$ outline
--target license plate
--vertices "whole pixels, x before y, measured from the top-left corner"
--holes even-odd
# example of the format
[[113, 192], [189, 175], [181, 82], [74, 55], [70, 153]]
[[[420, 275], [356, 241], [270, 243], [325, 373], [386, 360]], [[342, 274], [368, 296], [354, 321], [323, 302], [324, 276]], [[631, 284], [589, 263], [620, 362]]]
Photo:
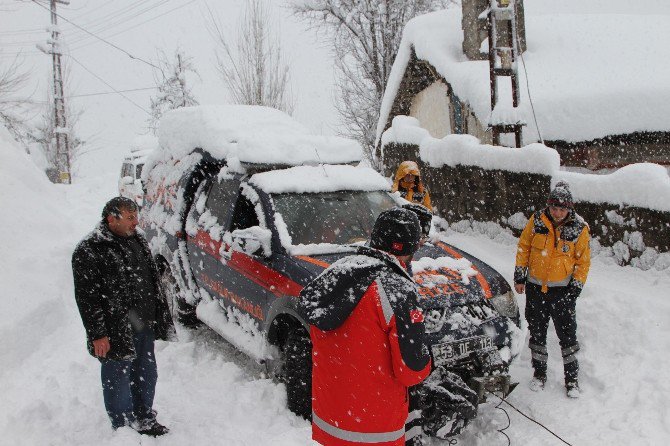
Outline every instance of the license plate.
[[478, 336], [457, 341], [438, 344], [431, 346], [434, 363], [438, 366], [447, 364], [468, 356], [471, 352], [492, 347], [492, 342], [490, 337], [486, 336]]

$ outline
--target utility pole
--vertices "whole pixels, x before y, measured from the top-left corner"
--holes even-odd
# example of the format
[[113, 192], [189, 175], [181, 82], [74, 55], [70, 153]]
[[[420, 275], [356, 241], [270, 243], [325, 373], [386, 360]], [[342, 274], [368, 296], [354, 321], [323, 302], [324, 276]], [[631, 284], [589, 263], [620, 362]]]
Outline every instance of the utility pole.
[[48, 41], [49, 48], [45, 48], [41, 45], [37, 45], [38, 49], [52, 56], [53, 76], [54, 112], [54, 129], [56, 144], [56, 166], [58, 175], [57, 182], [65, 184], [71, 184], [71, 174], [69, 140], [69, 131], [67, 127], [65, 110], [64, 87], [62, 73], [61, 56], [62, 52], [59, 40], [60, 33], [57, 22], [56, 4], [69, 5], [69, 0], [50, 0], [50, 6], [51, 26], [49, 30], [51, 33], [51, 37]]

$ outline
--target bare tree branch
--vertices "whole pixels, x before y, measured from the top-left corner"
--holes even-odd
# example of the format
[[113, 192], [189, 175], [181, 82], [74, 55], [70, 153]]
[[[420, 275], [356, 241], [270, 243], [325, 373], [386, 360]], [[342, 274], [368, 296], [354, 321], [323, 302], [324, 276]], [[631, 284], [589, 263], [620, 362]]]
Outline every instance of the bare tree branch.
[[290, 114], [293, 110], [293, 103], [289, 88], [289, 67], [283, 59], [279, 40], [272, 27], [270, 14], [265, 0], [249, 0], [246, 5], [234, 45], [230, 43], [230, 38], [223, 32], [220, 24], [208, 6], [209, 18], [208, 28], [219, 48], [216, 52], [216, 67], [229, 92], [232, 102], [240, 104], [268, 106], [282, 110]]
[[373, 160], [375, 132], [383, 95], [400, 42], [405, 24], [413, 17], [445, 6], [455, 0], [292, 0], [292, 8], [295, 15], [307, 19], [313, 27], [328, 31], [332, 38], [332, 43], [338, 77], [337, 84], [340, 100], [336, 107], [347, 130], [346, 135], [358, 140], [367, 150], [368, 159]]
[[22, 66], [23, 60], [18, 55], [7, 64], [0, 61], [0, 123], [6, 127], [15, 140], [23, 146], [27, 153], [30, 153], [29, 145], [33, 140], [30, 127], [26, 116], [29, 110], [33, 105], [29, 97], [19, 94], [20, 90], [24, 87], [29, 79], [29, 73], [23, 70]]

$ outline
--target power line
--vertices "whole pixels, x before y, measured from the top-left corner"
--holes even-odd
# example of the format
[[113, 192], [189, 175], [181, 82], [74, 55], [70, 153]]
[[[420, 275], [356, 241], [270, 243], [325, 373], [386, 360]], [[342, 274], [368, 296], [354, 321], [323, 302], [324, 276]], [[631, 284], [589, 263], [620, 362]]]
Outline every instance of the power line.
[[[135, 19], [150, 11], [151, 11], [173, 0], [159, 0], [155, 3], [147, 5], [146, 2], [138, 2], [130, 6], [113, 12], [80, 25], [83, 28], [87, 29], [92, 33], [100, 34], [119, 25]], [[72, 44], [89, 39], [91, 37], [78, 29], [74, 29], [74, 31], [68, 34], [71, 39], [69, 43]], [[140, 6], [145, 8], [138, 11], [132, 11]]]
[[[138, 60], [154, 68], [159, 69], [159, 67], [141, 58], [134, 56], [129, 52], [106, 40], [96, 35], [65, 18], [59, 14], [56, 13], [55, 15], [60, 18], [69, 23], [91, 35], [129, 56], [132, 59]], [[50, 11], [49, 9], [42, 5], [36, 0], [32, 0], [35, 4], [48, 11]], [[76, 62], [74, 58], [72, 59]]]
[[91, 96], [104, 95], [120, 93], [140, 91], [153, 90], [159, 88], [155, 86], [153, 87], [149, 87], [130, 89], [120, 90], [116, 91], [100, 92], [83, 94], [75, 95], [71, 95], [67, 98], [87, 97]]
[[[537, 119], [537, 117], [532, 99], [529, 85], [528, 74], [526, 67], [525, 60], [523, 55], [523, 51], [520, 51], [520, 57], [522, 62], [522, 66], [524, 71], [527, 91], [531, 108], [537, 133], [538, 133], [538, 137], [541, 143], [544, 144], [544, 141], [541, 134]], [[519, 37], [517, 32], [516, 36], [517, 46], [521, 49]]]
[[[153, 90], [159, 88], [155, 86], [153, 87], [148, 87], [140, 88], [128, 89], [113, 91], [101, 92], [89, 93], [73, 95], [67, 95], [67, 99], [73, 98], [86, 97], [96, 96], [101, 95], [105, 95], [121, 93], [130, 92], [142, 91]], [[47, 101], [31, 101], [37, 103], [47, 103]]]
[[[193, 3], [198, 0], [190, 0], [188, 2], [176, 7], [156, 16], [126, 28], [108, 36], [109, 37], [113, 37], [140, 26], [144, 24], [159, 18], [172, 12], [176, 10], [184, 7], [189, 5], [189, 4]], [[92, 43], [86, 43], [71, 49], [74, 51], [90, 45]]]
[[66, 55], [92, 75], [102, 82], [108, 87], [141, 110], [151, 116], [151, 113], [135, 102], [129, 98], [120, 91], [116, 89], [98, 75], [94, 73], [75, 58], [70, 54]]

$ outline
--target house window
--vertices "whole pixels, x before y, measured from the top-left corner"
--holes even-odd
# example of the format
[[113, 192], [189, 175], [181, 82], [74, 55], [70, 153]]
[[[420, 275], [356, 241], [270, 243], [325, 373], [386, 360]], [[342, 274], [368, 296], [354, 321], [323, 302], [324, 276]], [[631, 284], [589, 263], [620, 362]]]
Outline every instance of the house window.
[[451, 108], [453, 115], [454, 133], [459, 134], [467, 134], [467, 119], [466, 112], [465, 108], [460, 100], [456, 94], [450, 89], [450, 95]]

